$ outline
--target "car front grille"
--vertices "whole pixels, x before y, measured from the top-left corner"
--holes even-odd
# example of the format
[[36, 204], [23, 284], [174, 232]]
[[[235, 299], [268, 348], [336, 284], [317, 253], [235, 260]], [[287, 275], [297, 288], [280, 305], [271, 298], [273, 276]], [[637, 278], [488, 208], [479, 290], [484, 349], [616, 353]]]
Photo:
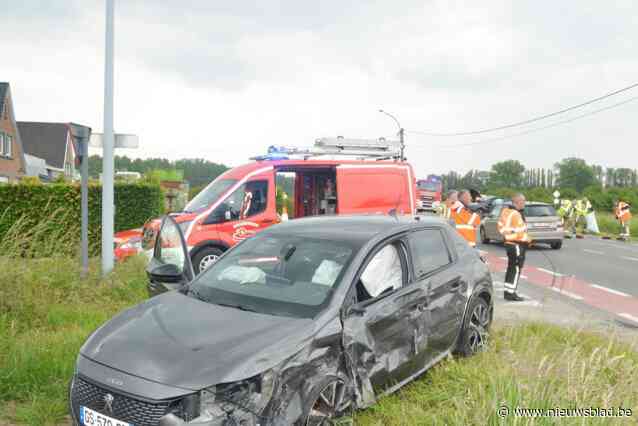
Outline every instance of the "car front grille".
[[[180, 400], [148, 402], [133, 398], [113, 392], [96, 385], [76, 376], [74, 380], [71, 392], [71, 405], [75, 418], [79, 420], [79, 414], [80, 406], [84, 406], [119, 420], [133, 424], [135, 426], [157, 426], [161, 417], [170, 412], [180, 417], [185, 418], [183, 414]], [[106, 410], [106, 395], [109, 394], [113, 397], [112, 406], [112, 412]]]

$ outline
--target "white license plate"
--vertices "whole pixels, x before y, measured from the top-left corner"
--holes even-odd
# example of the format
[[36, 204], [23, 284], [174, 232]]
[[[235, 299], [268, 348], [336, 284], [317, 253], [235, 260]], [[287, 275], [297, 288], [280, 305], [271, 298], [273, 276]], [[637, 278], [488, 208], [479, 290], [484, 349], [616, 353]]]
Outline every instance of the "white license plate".
[[107, 416], [84, 406], [80, 406], [80, 424], [87, 426], [132, 426], [134, 425], [112, 418]]

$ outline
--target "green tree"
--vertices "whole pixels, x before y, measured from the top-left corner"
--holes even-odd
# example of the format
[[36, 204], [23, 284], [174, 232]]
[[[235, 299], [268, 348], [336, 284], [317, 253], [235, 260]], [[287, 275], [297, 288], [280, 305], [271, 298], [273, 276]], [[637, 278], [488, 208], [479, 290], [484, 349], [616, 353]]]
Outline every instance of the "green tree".
[[522, 187], [525, 170], [525, 166], [516, 160], [508, 160], [506, 161], [499, 162], [492, 165], [491, 170], [490, 185], [493, 186], [513, 188], [517, 188]]
[[558, 185], [562, 188], [571, 188], [581, 194], [586, 187], [597, 184], [597, 181], [592, 166], [588, 165], [583, 159], [575, 158], [567, 158], [556, 164], [555, 167], [558, 172]]

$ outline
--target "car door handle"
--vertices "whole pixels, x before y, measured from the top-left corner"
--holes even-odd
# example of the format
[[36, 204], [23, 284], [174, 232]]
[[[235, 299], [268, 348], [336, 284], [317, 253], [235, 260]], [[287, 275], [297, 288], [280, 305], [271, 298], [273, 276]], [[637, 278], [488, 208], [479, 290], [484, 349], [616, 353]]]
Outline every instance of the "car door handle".
[[265, 224], [271, 224], [275, 222], [275, 219], [264, 219], [260, 221], [262, 222], [260, 223]]

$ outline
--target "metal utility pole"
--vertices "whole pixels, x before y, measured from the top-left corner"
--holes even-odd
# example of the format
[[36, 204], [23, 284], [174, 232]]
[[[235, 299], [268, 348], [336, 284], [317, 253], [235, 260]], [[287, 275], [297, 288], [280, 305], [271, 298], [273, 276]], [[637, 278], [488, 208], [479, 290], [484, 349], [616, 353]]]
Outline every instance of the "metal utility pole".
[[84, 278], [88, 275], [89, 262], [88, 247], [88, 166], [88, 147], [92, 128], [71, 123], [70, 126], [72, 136], [79, 151], [79, 155], [81, 168], [81, 277]]
[[399, 135], [401, 147], [400, 155], [401, 157], [401, 161], [405, 161], [404, 151], [405, 147], [404, 136], [405, 131], [404, 130], [395, 116], [383, 110], [384, 109], [379, 109], [379, 113], [380, 112], [388, 116], [394, 120], [397, 125], [399, 129]]
[[113, 185], [114, 167], [114, 130], [113, 125], [114, 47], [114, 0], [106, 0], [105, 50], [104, 89], [104, 122], [103, 157], [102, 200], [102, 245], [101, 249], [102, 259], [102, 274], [105, 275], [112, 271], [114, 264], [114, 247], [113, 243], [114, 229], [114, 189]]

